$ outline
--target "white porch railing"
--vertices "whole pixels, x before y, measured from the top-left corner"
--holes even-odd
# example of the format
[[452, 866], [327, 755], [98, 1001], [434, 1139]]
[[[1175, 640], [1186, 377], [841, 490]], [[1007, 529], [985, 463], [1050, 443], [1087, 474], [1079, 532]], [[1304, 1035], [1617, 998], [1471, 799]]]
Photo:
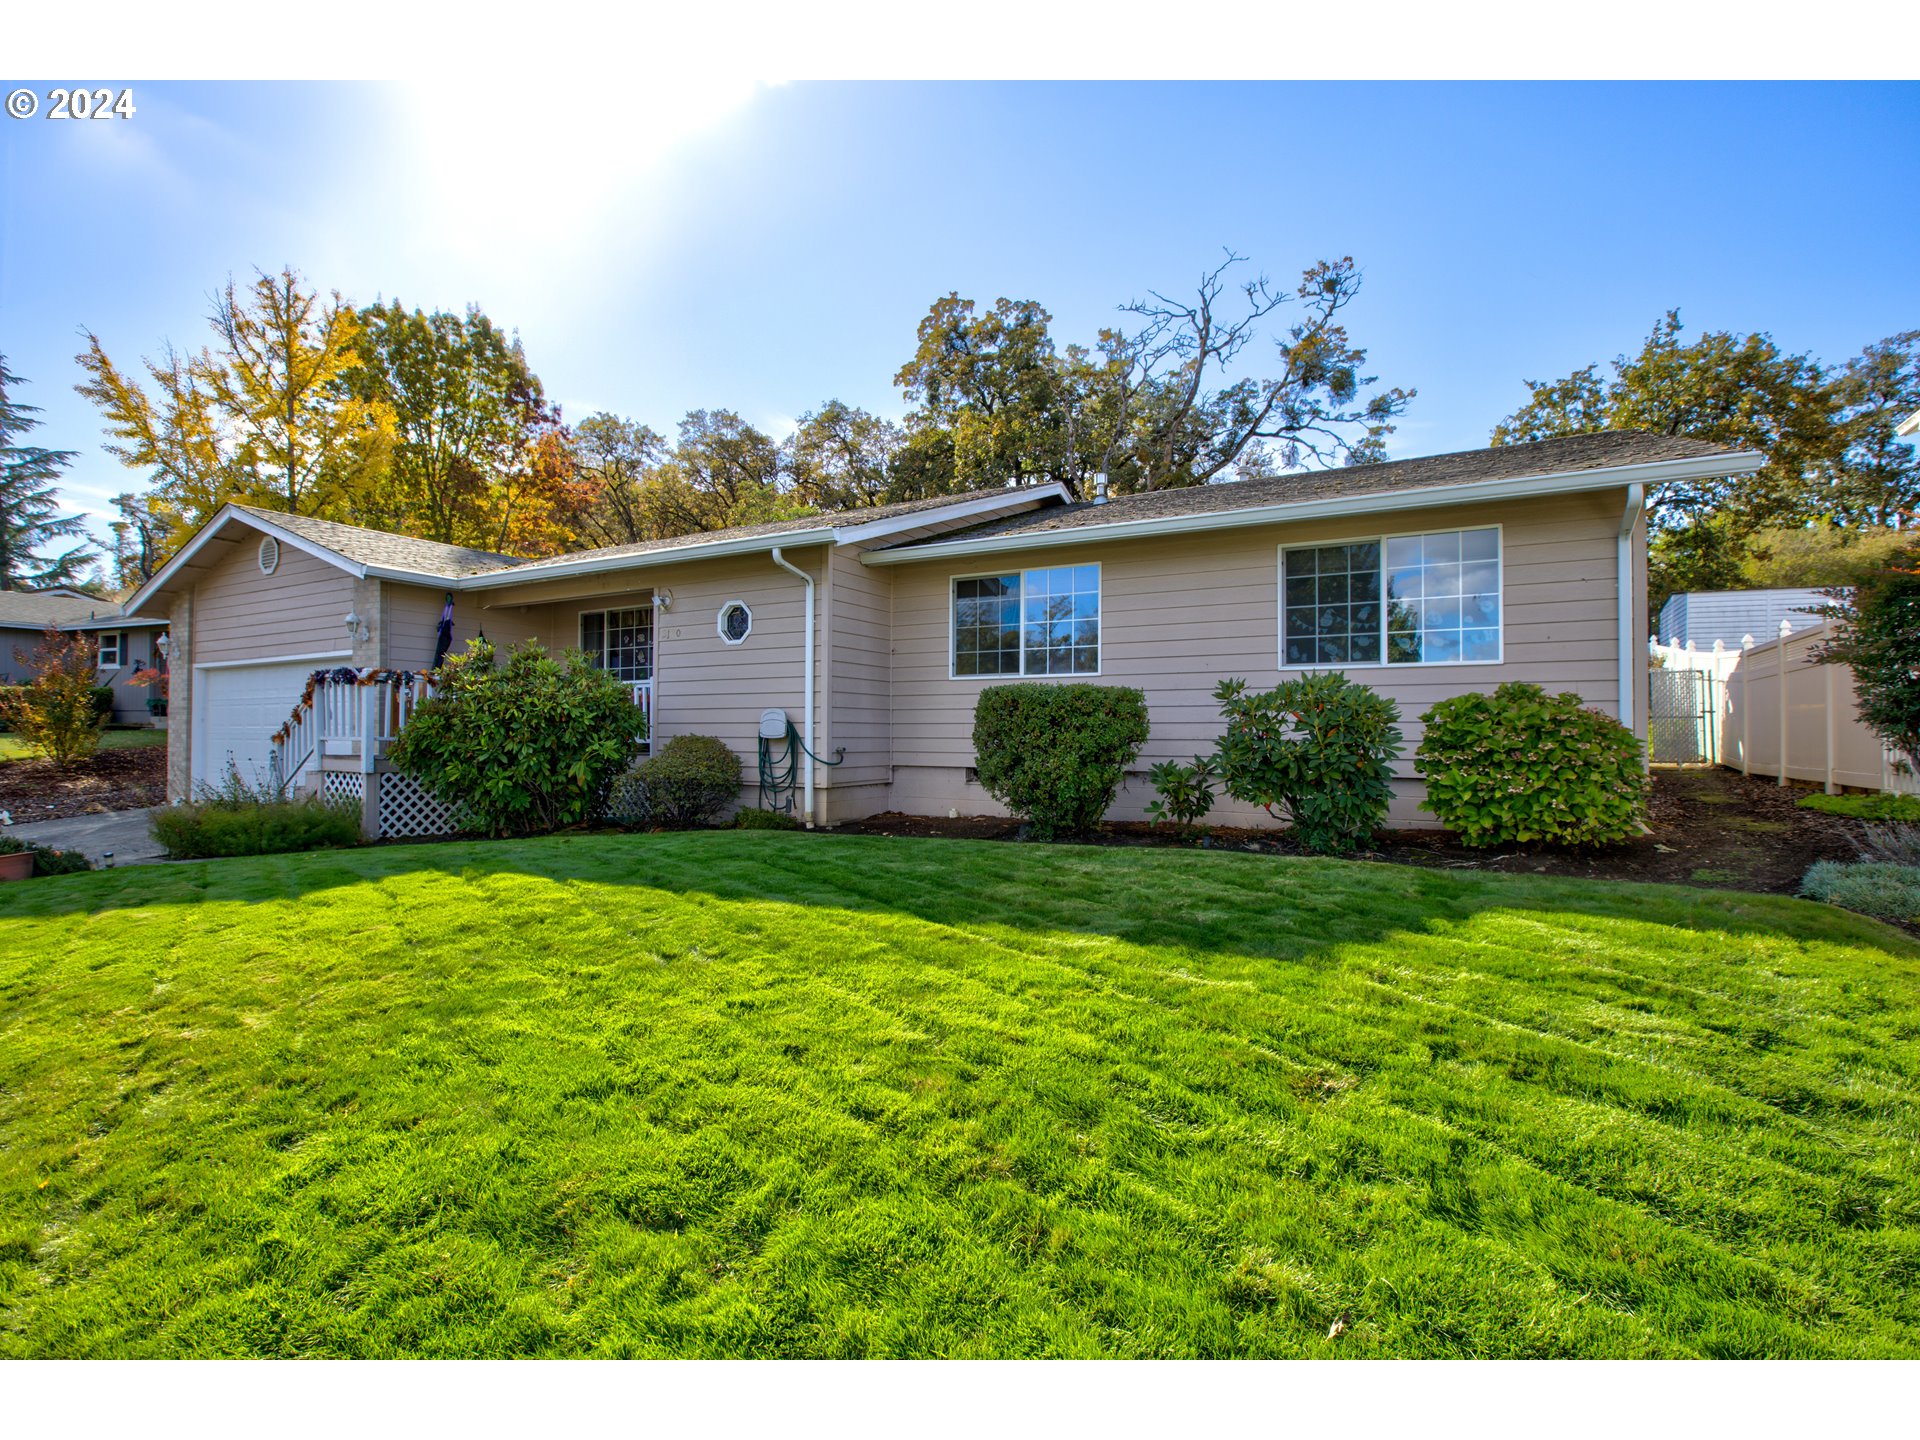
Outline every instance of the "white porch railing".
[[645, 723], [643, 733], [647, 750], [651, 753], [653, 747], [652, 740], [653, 680], [647, 680], [627, 682], [634, 704], [640, 711]]
[[[403, 677], [388, 673], [362, 684], [334, 680], [314, 686], [312, 697], [298, 706], [283, 732], [273, 739], [271, 762], [273, 782], [282, 793], [290, 793], [308, 771], [329, 757], [350, 757], [358, 762], [353, 768], [370, 775], [422, 703], [433, 694], [431, 680], [421, 673]], [[644, 719], [648, 750], [652, 749], [653, 680], [625, 682], [634, 704]]]
[[357, 671], [360, 681], [330, 678], [342, 672], [328, 671], [329, 681], [314, 685], [311, 697], [298, 705], [284, 730], [273, 738], [271, 761], [273, 782], [283, 793], [292, 791], [311, 765], [328, 757], [353, 757], [360, 772], [369, 774], [419, 706], [433, 691], [426, 675]]

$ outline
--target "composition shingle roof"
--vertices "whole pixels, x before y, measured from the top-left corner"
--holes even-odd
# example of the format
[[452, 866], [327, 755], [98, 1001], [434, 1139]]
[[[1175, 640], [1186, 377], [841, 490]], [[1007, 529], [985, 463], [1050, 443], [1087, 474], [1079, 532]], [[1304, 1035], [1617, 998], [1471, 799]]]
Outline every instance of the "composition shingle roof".
[[568, 553], [536, 561], [512, 563], [515, 571], [533, 571], [547, 566], [572, 565], [584, 560], [646, 555], [691, 546], [755, 537], [857, 526], [984, 499], [1017, 497], [1023, 492], [1017, 487], [1000, 487], [866, 507], [808, 514], [785, 520], [699, 532], [624, 545]]
[[262, 508], [236, 504], [235, 508], [244, 510], [278, 527], [327, 548], [359, 564], [404, 571], [450, 579], [518, 564], [521, 558]]
[[[42, 628], [50, 624], [66, 627], [124, 618], [124, 613], [118, 604], [109, 600], [27, 591], [0, 591], [0, 625], [12, 627], [27, 626]], [[141, 617], [141, 624], [166, 623]]]
[[1382, 494], [1615, 467], [1738, 452], [1710, 442], [1635, 432], [1606, 432], [1372, 464], [1116, 496], [1104, 504], [1085, 502], [1049, 507], [928, 537], [906, 540], [884, 548], [905, 549], [1020, 533], [1060, 530]]

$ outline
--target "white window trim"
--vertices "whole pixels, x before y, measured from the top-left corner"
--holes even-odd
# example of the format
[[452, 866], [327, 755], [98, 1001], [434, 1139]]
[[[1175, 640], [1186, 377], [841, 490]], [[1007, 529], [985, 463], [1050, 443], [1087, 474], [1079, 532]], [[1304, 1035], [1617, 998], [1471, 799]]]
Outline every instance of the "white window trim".
[[[599, 654], [589, 656], [597, 668], [604, 668], [606, 653], [607, 616], [629, 610], [654, 612], [655, 607], [650, 603], [643, 605], [620, 605], [583, 609], [576, 613], [576, 645], [584, 654], [584, 621], [590, 616], [600, 616], [602, 624], [602, 646]], [[626, 684], [650, 684], [658, 663], [658, 618], [656, 612], [649, 626], [651, 653], [649, 657], [649, 678], [645, 681], [621, 680]]]
[[[1505, 637], [1509, 617], [1504, 589], [1505, 543], [1503, 522], [1467, 524], [1319, 539], [1280, 542], [1276, 552], [1277, 645], [1276, 658], [1280, 672], [1306, 673], [1353, 670], [1409, 671], [1427, 668], [1486, 667], [1505, 664]], [[1427, 660], [1396, 662], [1387, 661], [1387, 582], [1386, 545], [1389, 540], [1443, 533], [1459, 533], [1489, 529], [1496, 531], [1496, 590], [1500, 603], [1498, 654], [1494, 660]], [[1307, 548], [1377, 542], [1381, 547], [1381, 623], [1382, 657], [1379, 661], [1305, 665], [1289, 664], [1286, 659], [1286, 629], [1285, 554], [1288, 549]]]
[[[126, 663], [127, 642], [125, 632], [115, 631], [102, 631], [96, 633], [97, 657], [97, 670], [116, 670], [123, 667]], [[100, 652], [109, 636], [114, 640], [114, 659], [109, 663]]]
[[[1000, 683], [1018, 680], [1032, 680], [1046, 682], [1085, 681], [1101, 677], [1104, 673], [1105, 643], [1105, 580], [1103, 562], [1083, 562], [1062, 565], [1039, 565], [1009, 569], [1002, 567], [957, 573], [949, 576], [947, 611], [948, 628], [947, 655], [949, 680], [970, 682]], [[1019, 649], [1021, 669], [1014, 673], [960, 675], [956, 670], [957, 650], [957, 627], [955, 619], [958, 581], [969, 579], [1004, 577], [1010, 573], [1018, 575], [1021, 581], [1022, 626], [1024, 631], [1024, 578], [1031, 571], [1080, 567], [1088, 564], [1100, 572], [1099, 638], [1095, 645], [1097, 662], [1095, 671], [1066, 674], [1029, 674], [1025, 669], [1026, 648], [1023, 635]]]
[[[719, 606], [716, 615], [716, 632], [723, 643], [729, 646], [738, 646], [744, 644], [751, 634], [753, 626], [753, 613], [750, 606], [744, 600], [730, 599]], [[747, 629], [737, 638], [727, 635], [725, 622], [728, 612], [737, 607], [747, 616]]]

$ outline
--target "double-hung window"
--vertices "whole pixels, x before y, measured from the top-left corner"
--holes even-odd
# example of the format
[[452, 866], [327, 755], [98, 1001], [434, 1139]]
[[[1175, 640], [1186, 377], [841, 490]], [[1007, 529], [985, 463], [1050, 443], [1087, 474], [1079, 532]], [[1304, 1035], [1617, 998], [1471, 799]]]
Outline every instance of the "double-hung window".
[[1283, 549], [1281, 666], [1287, 668], [1385, 664], [1498, 663], [1502, 657], [1500, 529], [1491, 527], [1385, 537]]
[[951, 672], [954, 677], [990, 676], [1093, 675], [1100, 671], [1100, 565], [1092, 564], [954, 579], [951, 602]]
[[651, 679], [653, 655], [653, 613], [651, 607], [581, 613], [580, 618], [581, 648], [593, 663], [624, 681], [632, 683]]
[[100, 632], [97, 637], [98, 645], [97, 666], [102, 669], [118, 667], [124, 663], [123, 637], [121, 632]]

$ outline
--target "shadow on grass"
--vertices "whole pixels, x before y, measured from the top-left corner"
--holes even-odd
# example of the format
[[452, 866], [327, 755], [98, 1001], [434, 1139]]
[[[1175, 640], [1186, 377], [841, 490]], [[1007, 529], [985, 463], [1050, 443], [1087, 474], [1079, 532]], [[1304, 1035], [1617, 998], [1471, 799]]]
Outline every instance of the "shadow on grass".
[[1908, 960], [1920, 958], [1920, 944], [1877, 922], [1824, 906], [1781, 897], [1646, 884], [1435, 870], [1395, 865], [1195, 851], [721, 831], [642, 835], [608, 834], [394, 846], [152, 866], [33, 881], [0, 889], [0, 922], [152, 907], [290, 901], [362, 884], [397, 887], [417, 906], [458, 906], [463, 898], [484, 903], [490, 886], [532, 879], [564, 886], [625, 886], [680, 895], [911, 917], [944, 927], [1101, 934], [1129, 942], [1296, 961], [1322, 950], [1462, 922], [1486, 910], [1651, 923], [1685, 932], [1785, 937], [1868, 946]]

